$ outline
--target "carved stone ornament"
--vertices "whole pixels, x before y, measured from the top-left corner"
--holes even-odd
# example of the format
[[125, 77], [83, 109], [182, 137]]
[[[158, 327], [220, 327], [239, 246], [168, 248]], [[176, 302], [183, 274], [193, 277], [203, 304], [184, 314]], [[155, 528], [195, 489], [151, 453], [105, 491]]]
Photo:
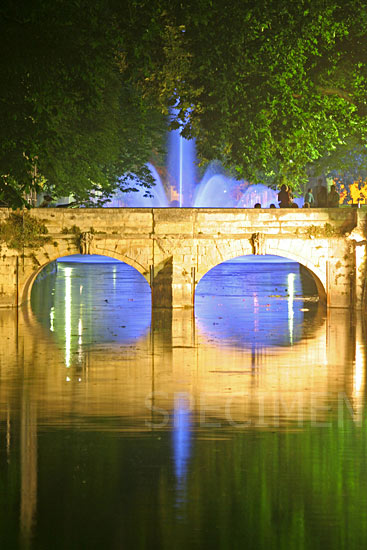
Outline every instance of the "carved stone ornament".
[[80, 248], [81, 254], [85, 255], [89, 255], [90, 253], [90, 249], [91, 241], [92, 243], [94, 237], [93, 233], [89, 232], [83, 232], [82, 234], [81, 232], [80, 243]]
[[259, 233], [256, 233], [252, 234], [251, 238], [251, 242], [253, 250], [253, 254], [258, 255], [264, 255], [266, 254], [265, 249], [265, 235], [262, 233], [257, 232]]

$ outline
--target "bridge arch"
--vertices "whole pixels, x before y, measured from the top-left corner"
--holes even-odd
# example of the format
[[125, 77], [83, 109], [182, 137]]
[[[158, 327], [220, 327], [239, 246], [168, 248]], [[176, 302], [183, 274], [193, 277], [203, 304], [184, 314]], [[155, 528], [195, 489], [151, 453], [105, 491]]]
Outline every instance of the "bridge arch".
[[[73, 250], [60, 254], [60, 253], [51, 258], [47, 258], [47, 261], [33, 269], [30, 269], [27, 273], [23, 285], [19, 294], [19, 305], [28, 302], [30, 299], [33, 286], [34, 283], [39, 274], [49, 265], [61, 258], [78, 254], [78, 250]], [[122, 262], [132, 267], [140, 273], [146, 280], [150, 287], [149, 272], [143, 266], [133, 259], [116, 252], [112, 253], [106, 253], [105, 250], [103, 254], [99, 253], [95, 255], [111, 258]]]
[[[315, 283], [319, 297], [320, 303], [327, 304], [326, 277], [326, 270], [321, 269], [321, 267], [314, 264], [311, 260], [311, 254], [306, 256], [305, 254], [301, 255], [295, 250], [294, 241], [290, 247], [288, 243], [281, 244], [273, 243], [268, 240], [266, 246], [265, 255], [272, 255], [295, 261], [305, 268], [307, 272], [311, 275]], [[252, 247], [247, 240], [245, 243], [237, 243], [237, 246], [233, 246], [227, 250], [219, 250], [217, 255], [205, 261], [205, 265], [197, 272], [195, 289], [202, 278], [212, 269], [218, 265], [235, 258], [253, 255]]]
[[299, 255], [293, 248], [289, 249], [283, 250], [279, 247], [274, 247], [268, 246], [268, 253], [273, 255], [283, 257], [297, 262], [307, 270], [307, 271], [312, 277], [316, 285], [319, 297], [320, 303], [326, 304], [327, 300], [326, 283], [326, 273], [322, 273], [321, 269], [313, 264], [309, 259]]

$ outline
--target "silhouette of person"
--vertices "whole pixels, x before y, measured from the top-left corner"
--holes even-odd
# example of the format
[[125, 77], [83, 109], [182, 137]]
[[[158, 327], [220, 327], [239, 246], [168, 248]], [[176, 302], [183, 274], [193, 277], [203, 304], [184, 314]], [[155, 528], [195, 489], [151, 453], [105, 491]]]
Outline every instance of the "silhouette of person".
[[261, 208], [261, 204], [260, 203], [256, 203], [254, 206], [254, 208]]
[[339, 207], [339, 201], [340, 199], [339, 194], [336, 189], [336, 185], [332, 185], [330, 189], [330, 191], [327, 198], [327, 206], [332, 208]]
[[289, 189], [287, 185], [283, 184], [282, 184], [280, 192], [278, 193], [278, 197], [279, 207], [282, 208], [288, 208], [290, 207], [291, 199], [291, 194]]
[[318, 207], [326, 207], [327, 205], [327, 190], [323, 183], [322, 179], [319, 179], [318, 182], [316, 189], [315, 200], [317, 208]]
[[43, 199], [39, 206], [41, 208], [45, 208], [49, 206], [52, 202], [53, 200], [52, 196], [45, 194], [47, 195], [44, 195]]

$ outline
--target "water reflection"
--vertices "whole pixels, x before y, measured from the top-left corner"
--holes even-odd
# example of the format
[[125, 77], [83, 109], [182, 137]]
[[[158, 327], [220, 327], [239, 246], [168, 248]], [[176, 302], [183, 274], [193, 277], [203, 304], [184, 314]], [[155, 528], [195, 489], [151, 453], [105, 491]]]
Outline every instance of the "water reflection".
[[231, 261], [220, 264], [209, 272], [200, 282], [196, 290], [195, 313], [200, 331], [207, 336], [209, 341], [218, 341], [220, 345], [245, 346], [255, 349], [270, 346], [290, 346], [304, 337], [308, 327], [319, 310], [317, 290], [314, 281], [296, 262], [290, 262], [284, 259], [277, 263], [265, 262], [250, 256], [248, 262], [241, 263]]
[[[272, 317], [286, 334], [269, 344], [263, 335], [264, 302], [260, 284], [249, 289], [250, 312], [258, 307], [258, 339], [250, 337], [256, 323], [253, 313], [242, 313], [230, 299], [231, 310], [249, 322], [244, 339], [218, 323], [218, 305], [211, 310], [203, 308], [196, 322], [190, 311], [153, 312], [150, 331], [144, 328], [138, 337], [124, 340], [111, 336], [104, 326], [106, 319], [114, 326], [121, 313], [134, 326], [134, 316], [122, 291], [123, 280], [116, 264], [116, 286], [104, 274], [90, 286], [87, 275], [70, 277], [70, 366], [66, 368], [66, 310], [67, 274], [60, 270], [61, 283], [45, 279], [32, 299], [32, 308], [0, 311], [0, 523], [0, 548], [142, 548], [213, 549], [246, 547], [255, 549], [282, 548], [365, 548], [367, 541], [365, 524], [367, 479], [366, 380], [366, 339], [362, 320], [345, 310], [326, 311], [316, 306], [311, 313], [298, 310], [298, 280], [295, 272], [293, 294], [287, 273], [282, 270], [281, 317]], [[102, 301], [106, 298], [115, 308], [110, 317]], [[233, 299], [238, 288], [238, 280], [229, 281]], [[94, 311], [93, 295], [102, 297]], [[288, 321], [293, 310], [292, 331]]]
[[191, 452], [192, 437], [191, 430], [191, 413], [192, 399], [189, 394], [177, 393], [175, 397], [173, 415], [173, 427], [172, 432], [174, 461], [176, 481], [176, 494], [177, 492], [176, 502], [178, 506], [187, 500], [186, 488], [186, 480]]
[[41, 324], [54, 333], [57, 341], [65, 349], [65, 364], [69, 369], [72, 361], [81, 361], [83, 349], [94, 345], [125, 344], [133, 342], [144, 336], [149, 328], [151, 316], [151, 298], [149, 285], [141, 275], [131, 267], [121, 262], [112, 263], [76, 263], [67, 258], [58, 263], [56, 271], [45, 278], [35, 282], [32, 291], [32, 306]]

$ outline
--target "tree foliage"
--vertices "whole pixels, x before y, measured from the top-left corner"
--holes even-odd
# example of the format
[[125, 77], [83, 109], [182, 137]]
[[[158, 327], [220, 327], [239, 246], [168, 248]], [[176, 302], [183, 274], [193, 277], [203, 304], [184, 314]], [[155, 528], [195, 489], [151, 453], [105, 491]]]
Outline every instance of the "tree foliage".
[[43, 189], [54, 197], [73, 194], [77, 201], [87, 202], [94, 195], [101, 200], [108, 198], [117, 187], [124, 187], [124, 181], [118, 179], [122, 174], [133, 173], [140, 184], [148, 189], [154, 181], [144, 165], [151, 157], [153, 150], [160, 147], [166, 127], [165, 119], [158, 110], [150, 105], [127, 78], [123, 46], [123, 34], [118, 26], [111, 3], [101, 0], [90, 2], [83, 0], [36, 0], [19, 4], [5, 0], [0, 10], [0, 28], [2, 39], [0, 94], [0, 200], [12, 206], [21, 206], [26, 191]]
[[366, 38], [367, 6], [361, 0], [304, 0], [297, 2], [282, 0], [261, 0], [255, 3], [248, 0], [235, 0], [223, 3], [218, 0], [197, 0], [183, 3], [178, 1], [168, 2], [139, 2], [146, 26], [140, 37], [140, 62], [137, 67], [145, 93], [160, 103], [163, 111], [170, 105], [176, 105], [179, 111], [172, 125], [182, 125], [185, 137], [196, 137], [199, 156], [203, 163], [216, 158], [239, 176], [253, 179], [285, 177], [294, 183], [301, 182], [312, 169], [317, 170], [317, 163], [321, 158], [325, 169], [337, 168], [336, 160], [343, 166], [343, 158], [357, 147], [359, 154], [366, 155], [367, 107], [367, 42]]
[[25, 213], [12, 213], [4, 222], [0, 223], [0, 242], [4, 241], [9, 248], [13, 248], [20, 251], [25, 247], [38, 248], [42, 246], [50, 240], [50, 236], [47, 236], [48, 230], [44, 223], [29, 215], [28, 211]]
[[93, 194], [104, 200], [118, 187], [126, 188], [132, 180], [127, 174], [132, 173], [147, 190], [153, 181], [145, 165], [155, 150], [161, 151], [169, 112], [171, 128], [181, 127], [184, 137], [196, 137], [200, 163], [218, 160], [237, 177], [276, 184], [281, 176], [296, 185], [309, 174], [349, 166], [357, 153], [359, 165], [366, 165], [367, 103], [367, 8], [363, 0], [261, 0], [254, 2], [247, 0], [186, 0], [94, 0], [33, 0], [20, 5], [4, 0], [0, 9], [0, 26], [3, 47], [0, 62], [0, 199], [11, 205], [20, 205], [25, 191], [42, 188], [55, 196], [72, 194], [85, 205]]

